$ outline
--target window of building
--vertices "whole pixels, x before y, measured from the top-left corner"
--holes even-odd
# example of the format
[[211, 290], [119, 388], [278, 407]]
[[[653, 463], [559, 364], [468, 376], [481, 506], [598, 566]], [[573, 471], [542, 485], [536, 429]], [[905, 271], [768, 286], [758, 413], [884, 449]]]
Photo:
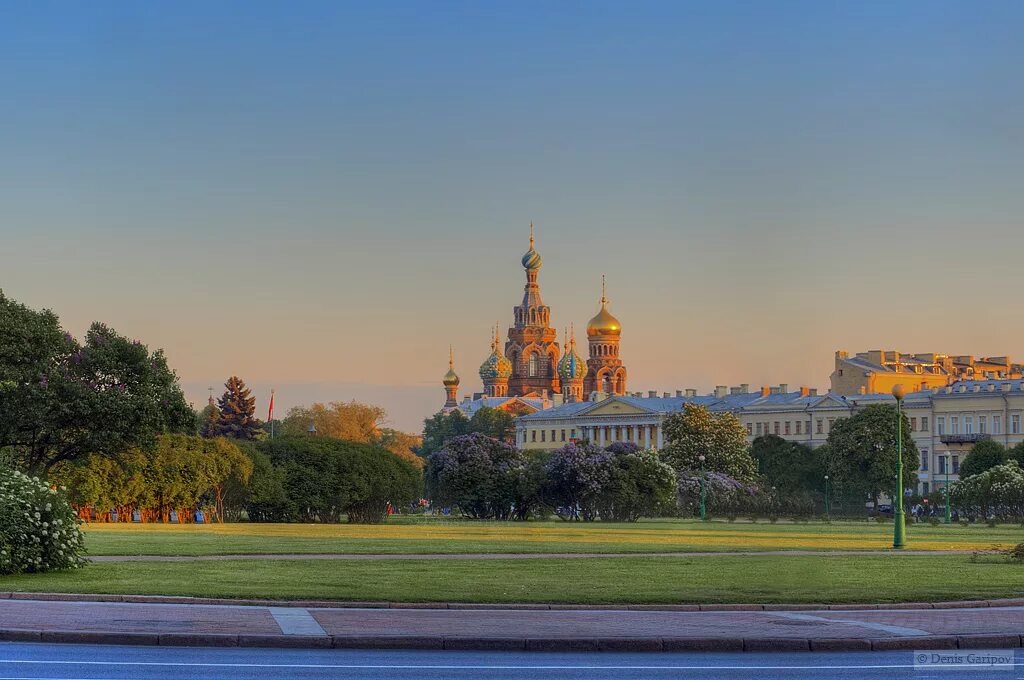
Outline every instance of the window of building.
[[987, 417], [981, 414], [978, 418], [978, 432], [983, 434], [987, 432]]
[[531, 442], [536, 442], [537, 440], [537, 434], [536, 430], [532, 430], [530, 434], [531, 434]]
[[577, 439], [576, 431], [575, 429], [571, 429], [570, 433], [570, 437], [573, 441]]
[[965, 434], [973, 434], [974, 428], [973, 416], [964, 416], [964, 430]]
[[957, 475], [959, 468], [959, 455], [952, 455], [952, 473]]
[[920, 471], [927, 472], [929, 468], [929, 458], [927, 449], [920, 452], [921, 461], [920, 466]]
[[546, 430], [542, 430], [541, 433], [541, 442], [545, 442], [546, 440]]
[[565, 442], [566, 440], [566, 430], [562, 429], [561, 432], [561, 436], [560, 441]]
[[1015, 414], [1011, 416], [1011, 434], [1020, 434], [1020, 414]]
[[823, 420], [824, 419], [818, 418], [816, 422], [816, 433], [819, 434], [823, 434]]
[[937, 435], [945, 435], [945, 417], [937, 417], [936, 420]]
[[929, 486], [929, 482], [926, 481], [921, 483], [922, 489], [922, 495], [928, 495], [930, 492]]
[[775, 421], [774, 424], [774, 434], [779, 436], [780, 432], [780, 425], [779, 421]]
[[947, 458], [949, 457], [944, 455], [937, 458], [938, 466], [938, 474], [946, 474], [947, 468]]
[[554, 442], [556, 441], [556, 431], [557, 430], [553, 429], [551, 431], [551, 441]]
[[959, 416], [950, 416], [950, 432], [955, 435], [960, 433], [959, 426]]
[[757, 424], [756, 422], [756, 436], [761, 436], [762, 434], [762, 423], [758, 422]]
[[992, 433], [997, 435], [1002, 433], [1002, 428], [1001, 415], [992, 415]]
[[751, 423], [747, 423], [746, 426], [747, 436], [751, 436], [753, 432], [753, 426]]
[[530, 377], [537, 377], [538, 365], [537, 355], [535, 353], [530, 355], [529, 362], [529, 369], [528, 369]]
[[784, 426], [784, 432], [787, 436], [791, 434], [791, 422], [789, 421], [785, 421]]
[[922, 431], [928, 431], [929, 429], [929, 418], [927, 417], [922, 417], [921, 422], [921, 427]]
[[836, 418], [829, 418], [828, 421], [828, 429], [829, 433], [833, 429]]
[[795, 433], [798, 435], [802, 434], [802, 421], [796, 421], [795, 424]]
[[916, 432], [917, 430], [917, 418], [915, 417], [911, 417], [910, 420], [910, 427], [912, 432]]

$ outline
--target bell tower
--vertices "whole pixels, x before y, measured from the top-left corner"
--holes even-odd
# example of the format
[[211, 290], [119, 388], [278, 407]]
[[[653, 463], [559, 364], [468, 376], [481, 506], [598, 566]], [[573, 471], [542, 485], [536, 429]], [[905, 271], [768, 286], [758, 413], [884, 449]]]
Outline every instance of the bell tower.
[[535, 247], [532, 221], [530, 227], [530, 248], [520, 261], [526, 272], [526, 282], [522, 303], [514, 308], [514, 325], [509, 330], [504, 354], [512, 364], [512, 374], [508, 386], [510, 396], [524, 396], [530, 394], [541, 394], [546, 390], [549, 394], [559, 392], [560, 386], [557, 369], [560, 353], [556, 330], [550, 327], [550, 308], [544, 305], [541, 298], [538, 275], [543, 261]]

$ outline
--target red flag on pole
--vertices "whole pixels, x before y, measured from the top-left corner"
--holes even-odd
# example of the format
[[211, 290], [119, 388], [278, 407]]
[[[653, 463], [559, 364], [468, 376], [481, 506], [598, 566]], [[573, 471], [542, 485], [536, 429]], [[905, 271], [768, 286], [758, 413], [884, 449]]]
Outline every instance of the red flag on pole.
[[269, 405], [268, 418], [268, 422], [273, 421], [274, 401], [274, 390], [272, 387]]

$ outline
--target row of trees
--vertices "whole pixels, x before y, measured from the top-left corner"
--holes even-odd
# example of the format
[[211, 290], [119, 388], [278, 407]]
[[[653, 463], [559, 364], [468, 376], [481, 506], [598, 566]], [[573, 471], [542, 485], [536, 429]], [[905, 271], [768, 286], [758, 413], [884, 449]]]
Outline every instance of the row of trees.
[[[62, 329], [55, 313], [33, 310], [0, 294], [0, 455], [4, 464], [66, 486], [73, 504], [130, 521], [136, 512], [143, 521], [166, 520], [173, 511], [184, 521], [199, 507], [218, 518], [237, 518], [247, 511], [250, 517], [278, 521], [381, 521], [390, 503], [404, 504], [420, 496], [422, 460], [412, 450], [419, 445], [418, 437], [382, 427], [384, 410], [355, 402], [336, 402], [292, 409], [284, 420], [266, 424], [255, 417], [255, 399], [241, 378], [229, 377], [222, 397], [197, 415], [189, 406], [163, 354], [124, 337], [99, 322], [92, 325], [81, 343]], [[318, 433], [314, 439], [305, 435], [311, 422]], [[282, 437], [268, 440], [270, 426]]]

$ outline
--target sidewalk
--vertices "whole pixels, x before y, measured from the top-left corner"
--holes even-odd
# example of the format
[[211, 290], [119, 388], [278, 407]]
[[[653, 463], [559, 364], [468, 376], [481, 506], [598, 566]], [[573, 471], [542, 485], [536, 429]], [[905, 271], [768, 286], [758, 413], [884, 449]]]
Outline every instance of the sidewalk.
[[85, 596], [39, 595], [2, 593], [0, 598], [0, 640], [150, 645], [324, 648], [385, 648], [474, 650], [595, 651], [829, 651], [1021, 647], [1024, 630], [1024, 600], [883, 606], [842, 607], [707, 605], [701, 610], [667, 606], [624, 608], [578, 608], [550, 606], [420, 605], [312, 606], [319, 603], [192, 603], [186, 598], [123, 597]]

